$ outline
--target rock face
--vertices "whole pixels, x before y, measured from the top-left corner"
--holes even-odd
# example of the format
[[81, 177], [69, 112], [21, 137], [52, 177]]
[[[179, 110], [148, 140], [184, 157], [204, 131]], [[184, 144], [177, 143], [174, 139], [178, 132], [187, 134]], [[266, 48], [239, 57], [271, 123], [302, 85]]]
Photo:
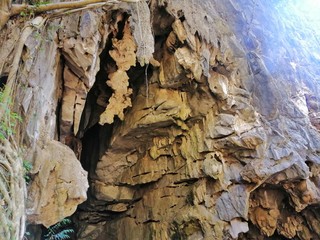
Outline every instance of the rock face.
[[[267, 7], [261, 2], [255, 1], [256, 6], [230, 2], [226, 3], [204, 1], [182, 5], [177, 1], [152, 2], [150, 7], [155, 37], [155, 60], [160, 63], [145, 68], [145, 74], [137, 77], [143, 82], [139, 88], [134, 87], [137, 81], [132, 73], [128, 80], [134, 90], [131, 96], [132, 105], [123, 116], [119, 114], [120, 122], [115, 122], [108, 141], [100, 141], [99, 154], [94, 161], [84, 156], [93, 171], [90, 198], [79, 210], [77, 216], [79, 223], [79, 239], [196, 239], [261, 239], [280, 236], [287, 238], [312, 239], [319, 238], [319, 230], [306, 215], [310, 214], [316, 219], [314, 212], [319, 201], [319, 184], [317, 178], [319, 139], [316, 116], [319, 110], [317, 101], [303, 82], [292, 74], [297, 70], [288, 65], [279, 74], [275, 72], [275, 64], [283, 65], [286, 58], [277, 58], [278, 63], [269, 63], [267, 59], [278, 55], [270, 53], [260, 53], [268, 50], [265, 44], [268, 32], [274, 26], [264, 29], [264, 18], [269, 11], [281, 9], [277, 4]], [[242, 17], [249, 18], [257, 6], [260, 10], [251, 29]], [[291, 85], [285, 90], [279, 89], [289, 81], [296, 81], [297, 86]], [[113, 56], [113, 50], [109, 51], [119, 70], [120, 64]], [[105, 113], [113, 113], [107, 110], [114, 102], [111, 97]], [[126, 39], [126, 26], [121, 41]], [[287, 48], [289, 43], [282, 41], [283, 47]], [[139, 31], [139, 25], [134, 25], [134, 31]], [[111, 86], [115, 96], [118, 90]], [[123, 84], [120, 75], [117, 83]], [[226, 19], [222, 18], [221, 12], [227, 15]], [[87, 139], [95, 140], [87, 134]], [[110, 82], [115, 78], [109, 75]], [[116, 105], [122, 108], [121, 101]], [[269, 24], [276, 24], [275, 19]], [[110, 70], [110, 63], [105, 63]], [[245, 6], [253, 11], [245, 10]]]
[[[320, 85], [316, 81], [320, 73], [319, 48], [313, 27], [304, 24], [309, 20], [290, 12], [297, 7], [293, 1], [284, 7], [281, 2], [217, 0], [189, 1], [171, 0], [151, 1], [135, 3], [123, 3], [112, 9], [105, 7], [78, 12], [50, 22], [47, 29], [42, 30], [46, 39], [51, 37], [52, 41], [36, 40], [35, 34], [26, 41], [21, 66], [23, 73], [18, 77], [26, 88], [19, 88], [17, 97], [27, 121], [20, 129], [27, 134], [21, 138], [29, 146], [34, 165], [32, 183], [29, 189], [28, 217], [30, 222], [51, 225], [74, 212], [77, 205], [84, 201], [89, 182], [88, 200], [79, 206], [73, 217], [78, 239], [309, 239], [320, 239], [320, 216], [318, 212], [320, 200], [319, 170], [320, 162], [320, 101], [317, 95]], [[10, 60], [10, 46], [8, 41], [0, 51]], [[9, 65], [0, 60], [6, 74]], [[42, 46], [46, 50], [46, 54], [36, 50]], [[43, 62], [49, 70], [38, 68]], [[20, 30], [10, 31], [14, 38]]]
[[27, 212], [30, 222], [36, 224], [42, 223], [44, 226], [48, 227], [58, 222], [65, 217], [72, 215], [75, 211], [78, 204], [86, 200], [86, 191], [88, 187], [87, 178], [87, 174], [82, 168], [74, 153], [71, 149], [59, 142], [54, 140], [45, 144], [45, 146], [41, 149], [37, 149], [34, 164], [31, 173], [34, 177], [33, 181], [29, 189], [29, 193], [27, 206], [28, 208]]

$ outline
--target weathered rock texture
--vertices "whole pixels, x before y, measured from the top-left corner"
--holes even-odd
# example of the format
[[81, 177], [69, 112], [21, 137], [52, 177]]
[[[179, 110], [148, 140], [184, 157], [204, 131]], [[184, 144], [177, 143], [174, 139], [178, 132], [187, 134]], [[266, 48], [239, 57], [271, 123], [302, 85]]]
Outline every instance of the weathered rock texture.
[[[21, 65], [23, 69], [18, 81], [25, 87], [19, 90], [19, 99], [27, 124], [21, 127], [24, 142], [36, 147], [30, 151], [34, 154], [33, 182], [29, 189], [29, 209], [29, 221], [48, 226], [74, 211], [76, 205], [83, 201], [87, 185], [86, 175], [75, 158], [79, 159], [88, 176], [90, 187], [87, 201], [79, 206], [74, 218], [79, 239], [320, 239], [320, 216], [318, 212], [320, 198], [319, 163], [320, 141], [319, 102], [317, 77], [320, 73], [319, 47], [312, 27], [304, 27], [305, 19], [291, 13], [295, 6], [293, 2], [285, 6], [275, 1], [210, 1], [152, 0], [119, 5], [112, 10], [104, 8], [83, 11], [50, 21], [38, 41], [36, 30], [26, 43]], [[9, 59], [13, 43], [7, 42], [0, 52]], [[20, 28], [8, 31], [14, 40]], [[0, 60], [4, 74], [9, 66], [4, 60]], [[74, 152], [57, 142], [51, 139], [58, 140], [71, 148]], [[53, 185], [60, 190], [54, 192]], [[47, 54], [40, 52], [43, 47]]]
[[[139, 76], [142, 82], [146, 80], [139, 88], [135, 87], [131, 96], [132, 106], [124, 115], [118, 115], [122, 122], [114, 122], [112, 133], [108, 142], [100, 138], [99, 156], [95, 159], [83, 155], [85, 162], [92, 162], [90, 169], [94, 168], [89, 201], [80, 207], [78, 214], [80, 239], [171, 239], [258, 239], [270, 236], [281, 236], [287, 238], [314, 239], [319, 238], [319, 230], [306, 215], [311, 214], [313, 221], [318, 221], [314, 212], [319, 201], [319, 187], [317, 176], [319, 133], [316, 128], [319, 106], [315, 96], [309, 93], [313, 91], [306, 86], [314, 80], [308, 79], [304, 82], [294, 74], [297, 70], [287, 63], [286, 57], [278, 57], [275, 63], [267, 61], [268, 57], [274, 57], [279, 55], [261, 51], [269, 51], [264, 42], [274, 26], [264, 29], [264, 18], [268, 12], [282, 7], [275, 4], [268, 7], [257, 1], [252, 4], [205, 1], [183, 4], [179, 1], [152, 1], [149, 5], [155, 41], [154, 59], [161, 63], [145, 68], [145, 75]], [[114, 114], [107, 109], [115, 104], [112, 96], [104, 114]], [[279, 42], [286, 49], [292, 46], [284, 40]], [[136, 74], [127, 80], [134, 87]], [[109, 52], [119, 69], [119, 61], [113, 57], [113, 49]], [[122, 42], [128, 37], [124, 26]], [[97, 137], [88, 135], [84, 137], [92, 141]], [[275, 70], [276, 64], [283, 65], [283, 69]], [[135, 23], [134, 32], [139, 31], [140, 26]], [[125, 110], [121, 100], [117, 106]], [[106, 62], [106, 68], [111, 69], [111, 64]], [[115, 96], [118, 90], [111, 86]], [[123, 83], [120, 75], [117, 83]], [[271, 24], [276, 24], [276, 20], [272, 19]]]
[[58, 222], [65, 217], [72, 215], [75, 211], [78, 204], [86, 200], [86, 191], [88, 187], [87, 178], [87, 174], [82, 168], [80, 163], [75, 156], [73, 151], [71, 149], [57, 141], [53, 140], [45, 144], [45, 146], [36, 150], [35, 155], [36, 155], [31, 173], [35, 176], [29, 190], [29, 194], [27, 206], [28, 207], [27, 214], [31, 223], [40, 223], [47, 227], [48, 227]]

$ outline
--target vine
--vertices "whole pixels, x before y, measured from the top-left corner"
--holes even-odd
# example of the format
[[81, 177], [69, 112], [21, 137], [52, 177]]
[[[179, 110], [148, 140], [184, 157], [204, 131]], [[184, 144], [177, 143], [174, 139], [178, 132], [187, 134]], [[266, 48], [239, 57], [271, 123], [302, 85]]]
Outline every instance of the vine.
[[0, 239], [21, 239], [24, 231], [25, 211], [24, 202], [26, 190], [25, 184], [25, 180], [23, 177], [25, 171], [22, 168], [22, 161], [18, 154], [17, 148], [12, 137], [15, 132], [16, 124], [21, 121], [21, 117], [17, 113], [12, 111], [13, 103], [12, 96], [7, 94], [13, 90], [9, 90], [6, 85], [5, 89], [0, 89], [0, 107], [2, 114], [0, 117], [0, 224]]
[[28, 37], [33, 32], [35, 27], [40, 27], [45, 20], [43, 18], [37, 17], [25, 27], [21, 34], [15, 50], [14, 56], [6, 84], [0, 92], [0, 224], [0, 239], [22, 239], [25, 231], [25, 210], [26, 184], [25, 177], [30, 166], [24, 165], [22, 160], [18, 153], [19, 149], [13, 137], [16, 124], [21, 121], [21, 117], [16, 112], [12, 111], [14, 104], [13, 100], [14, 93], [17, 86], [17, 76], [22, 53], [25, 42]]
[[25, 213], [25, 207], [23, 203], [25, 199], [26, 189], [25, 182], [23, 177], [22, 160], [18, 155], [16, 150], [8, 140], [4, 138], [5, 139], [0, 139], [0, 224], [0, 239], [22, 239], [24, 233]]

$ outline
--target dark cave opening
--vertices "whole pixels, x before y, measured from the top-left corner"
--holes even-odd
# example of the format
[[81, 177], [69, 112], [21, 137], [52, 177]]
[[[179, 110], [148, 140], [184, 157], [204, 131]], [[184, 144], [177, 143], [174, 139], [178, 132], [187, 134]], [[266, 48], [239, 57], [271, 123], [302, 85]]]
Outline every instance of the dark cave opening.
[[[87, 200], [83, 203], [79, 205], [72, 218], [75, 224], [75, 232], [80, 231], [82, 221], [95, 223], [105, 221], [119, 217], [122, 213], [115, 213], [106, 209], [106, 203], [98, 200], [92, 193], [92, 187], [91, 183], [95, 181], [96, 177], [96, 167], [99, 160], [108, 148], [115, 129], [122, 124], [121, 120], [116, 116], [112, 124], [99, 125], [99, 121], [100, 115], [104, 112], [113, 93], [113, 89], [106, 84], [109, 74], [117, 70], [117, 65], [108, 52], [113, 49], [112, 42], [113, 38], [121, 39], [124, 26], [128, 16], [124, 15], [123, 20], [117, 24], [119, 31], [116, 35], [111, 34], [109, 35], [104, 49], [100, 55], [100, 69], [96, 76], [95, 83], [88, 93], [84, 109], [82, 114], [78, 133], [76, 137], [82, 141], [82, 148], [80, 160], [82, 166], [88, 173], [89, 188], [87, 192]], [[131, 97], [132, 105], [139, 92], [141, 86], [149, 79], [153, 72], [153, 67], [142, 66], [136, 61], [136, 66], [132, 66], [127, 72], [129, 79], [129, 88], [133, 89]], [[131, 111], [128, 107], [124, 112]]]
[[0, 76], [0, 89], [3, 89], [5, 86], [7, 82], [8, 78], [8, 76], [4, 75], [5, 76]]
[[[87, 192], [87, 200], [83, 203], [79, 205], [72, 218], [75, 224], [75, 228], [76, 234], [82, 234], [82, 224], [96, 224], [101, 222], [119, 219], [128, 213], [112, 211], [108, 207], [113, 203], [98, 200], [94, 194], [93, 184], [97, 178], [96, 169], [99, 160], [108, 149], [113, 136], [119, 127], [124, 123], [116, 116], [112, 124], [99, 125], [99, 121], [100, 115], [104, 112], [113, 93], [113, 89], [106, 84], [109, 74], [116, 71], [117, 67], [115, 62], [110, 55], [108, 51], [113, 50], [112, 39], [117, 38], [119, 41], [123, 36], [123, 32], [128, 16], [123, 14], [122, 20], [116, 23], [118, 29], [116, 33], [110, 33], [103, 51], [100, 55], [100, 69], [96, 76], [96, 80], [93, 86], [88, 93], [84, 109], [81, 118], [78, 136], [76, 137], [82, 141], [82, 149], [80, 161], [83, 167], [88, 173], [89, 188]], [[147, 94], [147, 85], [155, 72], [157, 74], [158, 68], [150, 64], [142, 67], [137, 61], [135, 66], [133, 66], [126, 72], [129, 78], [129, 88], [132, 88], [131, 101], [134, 106], [136, 98], [139, 94]], [[172, 17], [162, 18], [163, 24], [155, 35], [155, 47], [154, 58], [158, 61], [163, 60], [163, 50], [168, 35], [172, 30], [171, 24], [175, 20]], [[130, 111], [131, 107], [124, 110], [124, 116]], [[112, 20], [116, 22], [117, 13], [115, 12]], [[133, 202], [128, 202], [128, 209]], [[163, 10], [162, 14], [168, 15]], [[133, 201], [137, 201], [136, 197]]]
[[[114, 126], [121, 124], [120, 118], [116, 117], [113, 124], [99, 125], [99, 117], [106, 108], [98, 103], [102, 101], [99, 97], [104, 99], [107, 102], [111, 95], [112, 90], [105, 84], [104, 75], [103, 73], [99, 73], [95, 84], [88, 94], [88, 96], [85, 107], [80, 126], [81, 126], [78, 136], [81, 138], [82, 144], [81, 163], [83, 167], [89, 174], [89, 179], [94, 177], [96, 165], [99, 159], [107, 149], [111, 139]], [[133, 89], [132, 100], [133, 101], [139, 90], [139, 86], [144, 83], [144, 79], [143, 79], [145, 71], [141, 66], [137, 66], [130, 69], [128, 73], [130, 79], [129, 86]], [[105, 91], [103, 94], [107, 93], [107, 95], [103, 97], [101, 95], [101, 88], [104, 84]]]
[[[99, 159], [107, 149], [109, 145], [114, 127], [122, 123], [116, 115], [113, 124], [108, 124], [100, 125], [99, 122], [100, 115], [104, 112], [113, 93], [112, 88], [107, 85], [108, 75], [118, 69], [114, 60], [110, 55], [108, 51], [113, 50], [112, 39], [123, 39], [123, 31], [125, 27], [125, 23], [129, 17], [127, 13], [119, 13], [119, 11], [114, 11], [112, 14], [112, 20], [118, 29], [116, 33], [113, 32], [109, 34], [104, 50], [100, 53], [100, 69], [96, 76], [96, 80], [93, 86], [88, 93], [84, 109], [81, 118], [79, 131], [76, 137], [82, 141], [81, 163], [83, 167], [89, 174], [89, 180], [94, 178], [96, 165]], [[133, 102], [139, 91], [140, 87], [152, 75], [153, 69], [152, 67], [142, 66], [136, 61], [136, 66], [132, 66], [127, 72], [129, 79], [129, 86], [133, 91], [131, 97], [131, 101]], [[122, 15], [122, 20], [117, 22], [118, 14]], [[129, 108], [124, 110], [126, 112], [131, 109]]]
[[[111, 139], [114, 127], [122, 123], [119, 118], [115, 116], [114, 123], [101, 125], [99, 123], [99, 116], [103, 113], [112, 94], [113, 90], [105, 83], [108, 78], [108, 69], [113, 68], [115, 63], [108, 53], [111, 48], [111, 40], [100, 56], [101, 62], [100, 70], [97, 75], [95, 83], [88, 94], [84, 110], [81, 119], [79, 131], [77, 136], [82, 142], [81, 163], [83, 167], [89, 174], [89, 179], [94, 177], [96, 165], [99, 159], [107, 149]], [[145, 77], [149, 78], [152, 74], [153, 69], [151, 68], [146, 72], [146, 66], [142, 67], [137, 62], [137, 66], [131, 67], [127, 73], [129, 77], [129, 87], [133, 89], [133, 92], [131, 98], [133, 103], [139, 91], [141, 85], [145, 83]], [[129, 108], [124, 111], [130, 110]]]
[[[98, 123], [100, 114], [104, 111], [105, 107], [102, 103], [106, 104], [112, 93], [111, 89], [105, 84], [105, 79], [107, 74], [103, 68], [97, 75], [96, 81], [94, 85], [88, 94], [84, 110], [82, 114], [80, 125], [80, 129], [77, 137], [81, 138], [82, 144], [82, 148], [81, 157], [80, 161], [83, 167], [89, 174], [89, 178], [94, 174], [95, 166], [99, 158], [101, 152], [107, 147], [108, 143], [108, 138], [110, 139], [112, 131], [113, 125], [105, 124], [107, 125], [102, 126]], [[100, 143], [104, 143], [103, 145]]]

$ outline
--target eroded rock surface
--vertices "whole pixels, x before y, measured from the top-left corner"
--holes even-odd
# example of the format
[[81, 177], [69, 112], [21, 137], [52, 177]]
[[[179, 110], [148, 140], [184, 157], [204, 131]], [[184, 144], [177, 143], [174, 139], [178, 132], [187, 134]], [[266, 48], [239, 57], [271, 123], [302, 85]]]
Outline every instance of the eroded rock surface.
[[59, 142], [53, 140], [47, 143], [41, 148], [37, 149], [32, 172], [31, 172], [34, 178], [30, 187], [29, 188], [29, 194], [27, 206], [28, 208], [27, 213], [30, 222], [37, 224], [42, 223], [44, 226], [49, 227], [64, 218], [71, 215], [75, 212], [77, 205], [86, 200], [86, 193], [89, 186], [87, 182], [87, 174], [82, 168], [74, 153], [71, 149]]
[[[309, 239], [320, 239], [320, 216], [318, 212], [320, 197], [319, 175], [320, 169], [319, 85], [315, 76], [319, 76], [319, 49], [312, 29], [302, 27], [306, 20], [293, 15], [288, 9], [294, 9], [294, 2], [285, 7], [274, 1], [205, 1], [153, 0], [136, 3], [124, 3], [113, 9], [102, 8], [84, 11], [63, 17], [58, 28], [47, 32], [55, 41], [42, 43], [51, 58], [46, 58], [40, 53], [38, 58], [31, 58], [41, 44], [31, 39], [27, 41], [22, 63], [24, 74], [21, 79], [25, 86], [21, 91], [20, 99], [25, 117], [38, 112], [34, 120], [29, 120], [21, 131], [26, 130], [25, 141], [37, 149], [30, 193], [29, 221], [48, 226], [61, 219], [60, 210], [64, 216], [72, 214], [78, 204], [84, 200], [87, 187], [86, 173], [80, 168], [80, 163], [87, 172], [90, 186], [87, 202], [78, 207], [73, 219], [76, 224], [78, 239]], [[1, 50], [9, 60], [11, 45], [7, 43]], [[42, 61], [49, 67], [49, 71], [36, 70]], [[1, 66], [6, 70], [8, 66], [0, 59]], [[52, 140], [58, 140], [72, 149], [66, 147]], [[76, 174], [66, 174], [68, 168]], [[290, 29], [292, 25], [298, 26], [297, 30]], [[50, 193], [41, 193], [45, 187]], [[57, 185], [60, 193], [53, 192]], [[303, 60], [311, 65], [302, 65]]]
[[[315, 97], [297, 88], [283, 91], [278, 88], [287, 82], [287, 76], [275, 75], [270, 65], [250, 41], [263, 42], [265, 32], [258, 36], [257, 32], [263, 27], [262, 16], [255, 30], [250, 30], [249, 38], [245, 39], [243, 28], [231, 24], [237, 21], [246, 21], [239, 15], [247, 13], [241, 4], [203, 1], [183, 6], [176, 1], [152, 2], [150, 7], [152, 15], [164, 10], [171, 16], [162, 21], [155, 17], [162, 25], [154, 26], [156, 33], [154, 58], [161, 64], [147, 68], [148, 74], [140, 76], [142, 85], [132, 93], [132, 107], [126, 111], [122, 122], [115, 123], [107, 146], [103, 148], [95, 169], [90, 200], [79, 209], [78, 218], [81, 224], [79, 235], [81, 239], [91, 238], [102, 239], [107, 236], [113, 239], [261, 239], [265, 237], [281, 236], [288, 238], [311, 239], [317, 237], [314, 214], [307, 220], [306, 216], [319, 202], [318, 196], [319, 188], [316, 178], [319, 146], [319, 133], [316, 128], [318, 110]], [[232, 17], [224, 19], [220, 14], [222, 10], [227, 14], [236, 14]], [[204, 18], [207, 24], [201, 23], [200, 15]], [[128, 83], [135, 84], [129, 77]], [[293, 71], [288, 67], [283, 71]], [[196, 11], [205, 13], [195, 15]]]

